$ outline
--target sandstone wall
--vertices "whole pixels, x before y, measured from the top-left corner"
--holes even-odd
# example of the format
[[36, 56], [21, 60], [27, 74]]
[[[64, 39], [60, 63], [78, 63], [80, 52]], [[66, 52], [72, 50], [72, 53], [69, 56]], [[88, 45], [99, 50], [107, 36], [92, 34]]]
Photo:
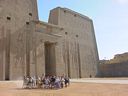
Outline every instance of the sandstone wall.
[[98, 75], [101, 77], [127, 77], [128, 75], [128, 69], [127, 71], [128, 67], [128, 62], [124, 62], [115, 64], [114, 63], [112, 64], [100, 64], [99, 67], [100, 74]]
[[59, 7], [52, 10], [49, 17], [49, 23], [41, 22], [38, 20], [37, 1], [35, 0], [0, 0], [0, 56], [0, 80], [5, 80], [22, 79], [23, 75], [34, 76], [40, 76], [45, 73], [49, 75], [57, 75], [68, 74], [68, 76], [72, 78], [87, 77], [95, 77], [97, 73], [98, 54], [97, 49], [94, 31], [93, 24], [92, 20], [87, 17], [68, 9]]
[[[41, 44], [45, 45], [44, 46], [44, 50], [46, 51], [48, 50], [51, 52], [49, 53], [45, 53], [45, 51], [42, 55], [41, 53], [40, 56], [43, 55], [44, 55], [44, 58], [41, 57], [41, 59], [44, 63], [43, 64], [43, 72], [47, 75], [62, 75], [64, 72], [64, 65], [62, 61], [62, 58], [61, 53], [62, 53], [61, 46], [61, 30], [62, 32], [61, 28], [58, 27], [60, 26], [55, 26], [55, 25], [42, 22], [36, 24], [36, 29], [37, 43], [40, 43], [36, 45], [37, 47]], [[50, 47], [46, 48], [45, 49], [46, 45], [44, 44], [47, 44], [51, 47], [49, 48]], [[38, 52], [40, 53], [40, 51]], [[38, 56], [37, 58], [39, 58]], [[40, 63], [42, 63], [41, 61]], [[60, 71], [57, 71], [58, 70]]]
[[119, 54], [115, 55], [113, 59], [107, 60], [102, 60], [100, 61], [99, 70], [99, 76], [104, 77], [127, 77], [128, 75], [128, 69], [127, 71], [128, 67], [128, 53], [126, 52], [127, 53]]
[[16, 79], [21, 78], [22, 75], [27, 73], [24, 73], [25, 68], [27, 60], [28, 59], [25, 53], [26, 53], [26, 35], [26, 31], [28, 31], [28, 29], [24, 26], [26, 26], [26, 22], [28, 22], [32, 20], [38, 20], [37, 8], [36, 1], [37, 0], [0, 0], [0, 23], [1, 21], [0, 28], [0, 38], [1, 36], [0, 43], [0, 63], [1, 67], [0, 67], [3, 73], [1, 74], [0, 78], [1, 80], [8, 79]]
[[92, 20], [87, 17], [73, 11], [65, 8], [61, 8], [60, 7], [53, 9], [50, 13], [51, 15], [49, 19], [49, 23], [51, 23], [56, 24], [63, 27], [64, 28], [62, 33], [62, 50], [63, 62], [65, 66], [65, 73], [69, 75], [69, 76], [73, 78], [86, 77], [95, 77], [97, 73], [98, 55], [96, 43], [94, 32], [94, 30]]

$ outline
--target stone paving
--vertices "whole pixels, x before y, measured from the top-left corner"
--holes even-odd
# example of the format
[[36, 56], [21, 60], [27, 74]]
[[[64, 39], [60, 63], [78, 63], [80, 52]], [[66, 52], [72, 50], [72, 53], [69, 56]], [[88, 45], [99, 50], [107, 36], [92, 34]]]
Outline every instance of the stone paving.
[[99, 78], [95, 78], [91, 79], [92, 78], [88, 78], [84, 79], [74, 79], [70, 80], [73, 82], [77, 82], [81, 83], [79, 82], [83, 83], [81, 82], [86, 83], [102, 83], [115, 84], [128, 84], [128, 78], [114, 78], [116, 79], [112, 78], [114, 79], [110, 78], [109, 79], [103, 78], [104, 79]]

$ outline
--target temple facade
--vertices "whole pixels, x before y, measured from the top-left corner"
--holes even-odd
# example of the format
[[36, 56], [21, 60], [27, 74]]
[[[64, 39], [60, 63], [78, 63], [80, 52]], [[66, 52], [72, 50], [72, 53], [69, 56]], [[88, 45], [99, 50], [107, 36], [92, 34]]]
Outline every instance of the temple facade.
[[37, 4], [37, 0], [0, 0], [0, 56], [0, 80], [14, 80], [21, 79], [25, 76], [42, 76], [42, 74], [51, 75], [60, 75], [64, 74], [72, 78], [83, 78], [94, 77], [97, 75], [98, 71], [97, 65], [99, 60], [94, 30], [93, 24], [92, 20], [88, 17], [66, 8], [57, 7], [51, 10], [50, 13], [48, 23], [39, 20], [38, 15]]

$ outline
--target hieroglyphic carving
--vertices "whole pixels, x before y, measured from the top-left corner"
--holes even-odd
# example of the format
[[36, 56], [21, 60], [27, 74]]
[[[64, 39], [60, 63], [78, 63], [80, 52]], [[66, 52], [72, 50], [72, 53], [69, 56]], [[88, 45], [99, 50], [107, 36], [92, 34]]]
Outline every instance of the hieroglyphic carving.
[[62, 52], [63, 56], [63, 60], [65, 65], [65, 73], [69, 75], [67, 76], [70, 76], [70, 59], [69, 55], [70, 57], [69, 53], [70, 55], [69, 50], [70, 52], [69, 47], [69, 43], [66, 39], [66, 37], [62, 45], [62, 50], [63, 54]]
[[43, 52], [42, 54], [44, 48], [43, 43], [41, 44], [37, 47], [37, 54], [38, 58], [42, 56]]
[[24, 32], [20, 31], [21, 32], [17, 33], [16, 42], [15, 49], [15, 53], [14, 60], [15, 58], [14, 62], [15, 66], [16, 67], [21, 64], [24, 64], [25, 59], [24, 61], [25, 57], [24, 59], [25, 52], [25, 48], [24, 50], [25, 46], [25, 43], [24, 38], [25, 38], [24, 34], [25, 36]]
[[36, 64], [36, 46], [37, 48], [36, 43], [36, 38], [34, 34], [32, 34], [32, 38], [31, 45], [32, 46], [31, 51], [31, 64]]
[[62, 43], [62, 50], [63, 62], [65, 66], [65, 73], [68, 74], [67, 69], [67, 53], [66, 48], [67, 50], [66, 45], [66, 41], [65, 39]]
[[0, 25], [0, 71], [1, 75], [0, 73], [0, 80], [3, 76], [4, 64], [4, 59], [3, 61], [4, 57], [4, 26]]

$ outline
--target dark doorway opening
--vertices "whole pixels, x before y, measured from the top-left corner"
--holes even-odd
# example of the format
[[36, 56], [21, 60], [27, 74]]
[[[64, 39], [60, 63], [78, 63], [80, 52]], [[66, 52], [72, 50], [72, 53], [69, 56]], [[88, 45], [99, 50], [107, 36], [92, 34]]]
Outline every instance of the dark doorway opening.
[[55, 62], [56, 64], [55, 57], [55, 44], [54, 43], [46, 42], [45, 45], [45, 74], [48, 75], [56, 75], [56, 65]]
[[9, 54], [10, 53], [6, 54], [8, 59], [6, 60], [5, 69], [5, 80], [10, 80], [10, 61]]
[[[7, 35], [6, 40], [5, 46], [6, 44], [5, 53], [5, 61], [6, 59], [5, 64], [5, 80], [10, 80], [10, 36], [11, 30], [10, 27], [7, 31], [6, 37]], [[10, 18], [11, 19], [9, 16], [8, 19]]]

